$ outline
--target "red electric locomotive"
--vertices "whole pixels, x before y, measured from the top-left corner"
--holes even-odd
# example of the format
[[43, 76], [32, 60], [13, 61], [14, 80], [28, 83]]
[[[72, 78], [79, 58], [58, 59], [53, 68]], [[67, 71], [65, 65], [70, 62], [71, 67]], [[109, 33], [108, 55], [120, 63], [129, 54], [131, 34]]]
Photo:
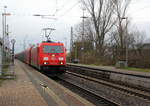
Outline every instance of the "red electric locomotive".
[[60, 74], [65, 72], [66, 64], [66, 50], [63, 44], [64, 43], [59, 43], [58, 41], [58, 43], [50, 41], [45, 41], [41, 43], [31, 47], [25, 51], [18, 54], [15, 56], [19, 59], [32, 66], [37, 68], [41, 71], [46, 73], [54, 75], [55, 74]]

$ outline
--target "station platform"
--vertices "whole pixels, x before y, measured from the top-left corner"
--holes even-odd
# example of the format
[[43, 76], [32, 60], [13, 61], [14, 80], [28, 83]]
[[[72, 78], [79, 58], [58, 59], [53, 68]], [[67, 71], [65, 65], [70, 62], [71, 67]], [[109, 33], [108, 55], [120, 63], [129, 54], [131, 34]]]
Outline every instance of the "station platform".
[[114, 72], [118, 73], [116, 72], [121, 73], [135, 75], [136, 75], [139, 76], [137, 75], [141, 76], [150, 77], [150, 72], [142, 72], [130, 70], [128, 70], [117, 68], [113, 66], [94, 66], [90, 65], [78, 64], [68, 63], [68, 65], [72, 65], [81, 66], [88, 67], [92, 68], [97, 69], [108, 71]]
[[64, 87], [54, 81], [42, 74], [37, 71], [29, 66], [17, 60], [15, 60], [14, 73], [15, 71], [15, 78], [10, 80], [5, 80], [0, 87], [0, 106], [93, 106], [93, 104]]
[[[116, 81], [122, 83], [136, 87], [142, 87], [143, 89], [147, 89], [149, 92], [150, 86], [150, 73], [148, 72], [142, 72], [127, 70], [117, 68], [110, 66], [94, 66], [88, 65], [78, 64], [69, 63], [67, 64], [68, 66], [69, 67], [73, 66], [77, 67], [81, 67], [81, 69], [83, 68], [84, 70], [88, 69], [95, 70], [94, 74], [95, 72], [98, 75], [100, 75], [104, 77], [107, 76], [106, 78], [112, 81]], [[92, 75], [93, 72], [94, 71], [90, 71]]]

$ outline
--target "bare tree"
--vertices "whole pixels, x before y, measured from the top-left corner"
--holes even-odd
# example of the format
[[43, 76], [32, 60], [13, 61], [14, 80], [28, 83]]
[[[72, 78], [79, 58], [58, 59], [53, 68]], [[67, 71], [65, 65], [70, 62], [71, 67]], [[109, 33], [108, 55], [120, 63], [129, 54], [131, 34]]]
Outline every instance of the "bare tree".
[[[85, 26], [84, 31], [84, 36], [82, 40], [82, 23], [78, 24], [75, 29], [76, 40], [75, 38], [74, 41], [76, 45], [78, 41], [78, 45], [76, 46], [82, 46], [80, 44], [84, 43], [84, 55], [86, 58], [88, 54], [89, 56], [95, 53], [94, 48], [95, 48], [94, 45], [95, 40], [93, 30], [93, 25], [91, 23], [91, 19], [88, 19], [85, 21], [84, 28]], [[78, 52], [83, 52], [82, 51], [81, 48], [78, 47]], [[79, 55], [82, 53], [79, 53], [78, 56], [79, 57], [83, 57]], [[84, 62], [85, 62], [87, 61], [84, 57]], [[82, 60], [81, 62], [83, 62], [83, 60], [80, 58], [80, 60]]]
[[96, 49], [98, 54], [103, 55], [104, 51], [104, 48], [103, 50], [105, 36], [110, 30], [113, 27], [114, 23], [113, 19], [113, 15], [114, 11], [113, 13], [114, 7], [113, 2], [110, 0], [81, 0], [83, 4], [86, 8], [90, 14], [91, 16], [92, 21], [94, 28], [95, 32], [95, 36], [96, 40], [95, 38]]
[[136, 49], [141, 48], [143, 45], [145, 40], [146, 34], [145, 36], [145, 32], [141, 32], [137, 30], [133, 32], [134, 38], [134, 45]]
[[[133, 42], [130, 42], [130, 45], [132, 49], [133, 51], [134, 49], [134, 53], [138, 58], [138, 53], [141, 57], [142, 55], [142, 50], [144, 43], [146, 34], [145, 36], [145, 32], [141, 31], [140, 31], [137, 29], [133, 30], [130, 34], [130, 36], [132, 36], [132, 39], [133, 40], [129, 40]], [[131, 37], [130, 37], [130, 38], [131, 38]]]
[[[127, 37], [128, 38], [129, 38], [127, 34], [129, 33], [127, 31], [126, 33], [129, 23], [129, 19], [127, 22], [128, 17], [126, 15], [127, 10], [131, 0], [112, 0], [115, 6], [115, 11], [117, 18], [116, 16], [117, 24], [116, 23], [117, 32], [115, 36], [114, 34], [114, 39], [115, 39], [117, 44], [118, 44], [120, 51], [120, 55], [123, 55], [125, 53], [124, 50], [126, 46]], [[123, 23], [123, 19], [126, 19], [126, 22]]]

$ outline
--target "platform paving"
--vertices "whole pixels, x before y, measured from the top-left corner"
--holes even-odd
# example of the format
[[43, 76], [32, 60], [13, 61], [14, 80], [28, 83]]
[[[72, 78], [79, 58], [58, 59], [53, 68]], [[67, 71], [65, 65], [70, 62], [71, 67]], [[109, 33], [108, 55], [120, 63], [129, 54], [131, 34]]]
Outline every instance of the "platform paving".
[[41, 96], [33, 85], [29, 78], [28, 77], [25, 73], [21, 68], [17, 62], [15, 66], [14, 65], [15, 71], [15, 79], [11, 80], [5, 80], [0, 87], [0, 106], [48, 106], [47, 104]]
[[4, 81], [0, 87], [0, 106], [92, 106], [94, 105], [83, 98], [72, 92], [66, 88], [58, 84], [54, 81], [50, 79], [44, 75], [40, 73], [31, 67], [17, 60], [15, 62], [14, 70], [15, 78], [13, 79], [8, 79]]

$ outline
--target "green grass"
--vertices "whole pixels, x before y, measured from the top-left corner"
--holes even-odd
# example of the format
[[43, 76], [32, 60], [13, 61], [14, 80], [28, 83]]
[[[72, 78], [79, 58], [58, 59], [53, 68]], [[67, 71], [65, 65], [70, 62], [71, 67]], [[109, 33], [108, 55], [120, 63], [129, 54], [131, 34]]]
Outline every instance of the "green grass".
[[88, 65], [95, 66], [104, 66], [101, 64], [90, 64]]
[[[145, 69], [132, 67], [123, 67], [118, 69], [122, 69], [131, 71], [144, 72], [150, 72], [150, 69]], [[90, 64], [90, 66], [105, 66], [101, 64], [98, 65], [94, 64]], [[110, 67], [114, 67], [116, 66], [112, 66]]]
[[[122, 69], [131, 71], [144, 72], [150, 72], [150, 69], [139, 68], [131, 67], [122, 67], [118, 69]], [[78, 65], [83, 65], [96, 66], [105, 66], [107, 65], [97, 64], [80, 64]], [[110, 66], [111, 67], [116, 67], [114, 66]], [[108, 66], [108, 67], [109, 67], [109, 66]]]
[[119, 68], [122, 69], [132, 71], [145, 72], [150, 72], [150, 69], [145, 69], [139, 68], [129, 67], [125, 67], [123, 68]]

